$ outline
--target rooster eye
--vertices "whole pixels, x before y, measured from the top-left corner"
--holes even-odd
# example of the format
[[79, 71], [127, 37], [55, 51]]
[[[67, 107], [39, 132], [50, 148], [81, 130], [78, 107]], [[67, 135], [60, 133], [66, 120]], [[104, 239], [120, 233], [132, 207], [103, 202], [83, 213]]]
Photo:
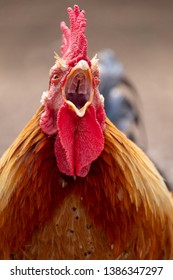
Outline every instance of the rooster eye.
[[53, 77], [53, 79], [58, 79], [58, 75], [56, 74], [54, 74]]

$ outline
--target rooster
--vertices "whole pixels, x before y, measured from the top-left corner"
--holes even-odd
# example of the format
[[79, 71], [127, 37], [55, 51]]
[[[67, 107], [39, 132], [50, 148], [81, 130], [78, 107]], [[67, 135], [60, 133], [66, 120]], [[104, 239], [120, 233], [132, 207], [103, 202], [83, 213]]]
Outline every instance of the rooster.
[[144, 153], [109, 121], [104, 110], [104, 101], [98, 90], [99, 82], [98, 62], [96, 57], [90, 60], [87, 55], [87, 40], [84, 33], [86, 24], [85, 14], [76, 4], [73, 9], [68, 8], [70, 23], [69, 29], [63, 21], [60, 25], [63, 33], [62, 54], [62, 59], [56, 54], [56, 61], [50, 72], [48, 91], [43, 93], [41, 106], [33, 117], [2, 157], [0, 163], [0, 259], [169, 259], [173, 257], [173, 199], [166, 187], [163, 180], [152, 163]]

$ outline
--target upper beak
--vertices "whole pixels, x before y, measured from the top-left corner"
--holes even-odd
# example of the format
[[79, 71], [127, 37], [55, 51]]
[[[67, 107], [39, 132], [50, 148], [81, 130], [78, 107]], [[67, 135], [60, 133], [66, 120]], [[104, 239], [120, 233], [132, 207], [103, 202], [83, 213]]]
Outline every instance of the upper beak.
[[66, 82], [62, 89], [62, 92], [64, 100], [71, 108], [73, 110], [74, 110], [79, 117], [83, 117], [85, 113], [87, 108], [91, 103], [93, 99], [94, 92], [92, 84], [92, 74], [88, 64], [85, 60], [80, 60], [70, 72], [67, 77]]

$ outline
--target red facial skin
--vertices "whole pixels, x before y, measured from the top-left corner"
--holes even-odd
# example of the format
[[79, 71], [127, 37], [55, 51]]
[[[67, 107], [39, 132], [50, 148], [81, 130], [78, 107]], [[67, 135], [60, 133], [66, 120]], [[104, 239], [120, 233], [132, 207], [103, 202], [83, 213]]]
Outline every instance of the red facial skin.
[[[89, 172], [91, 163], [100, 155], [104, 147], [104, 140], [103, 131], [105, 127], [105, 113], [101, 96], [98, 90], [99, 78], [99, 73], [97, 68], [93, 66], [87, 55], [87, 41], [84, 34], [86, 22], [84, 11], [80, 11], [78, 6], [74, 6], [74, 10], [68, 9], [70, 20], [70, 30], [63, 22], [61, 26], [63, 33], [62, 57], [63, 65], [58, 61], [52, 69], [50, 77], [48, 96], [46, 98], [44, 104], [45, 110], [41, 117], [40, 122], [41, 129], [48, 135], [56, 135], [54, 150], [58, 168], [63, 173], [69, 176], [78, 176], [85, 177]], [[73, 93], [69, 92], [75, 102], [75, 107], [82, 102], [81, 98], [86, 99], [86, 103], [92, 94], [92, 96], [83, 116], [79, 116], [74, 109], [68, 104], [66, 95], [64, 95], [65, 89], [69, 87], [69, 82], [71, 88], [76, 89]], [[84, 80], [77, 83], [75, 80], [75, 73], [74, 68], [80, 61], [84, 61], [88, 70], [78, 68], [77, 71], [84, 76]], [[80, 82], [83, 87], [88, 89], [88, 98], [83, 92], [79, 92]], [[86, 75], [86, 71], [90, 74], [91, 78]]]

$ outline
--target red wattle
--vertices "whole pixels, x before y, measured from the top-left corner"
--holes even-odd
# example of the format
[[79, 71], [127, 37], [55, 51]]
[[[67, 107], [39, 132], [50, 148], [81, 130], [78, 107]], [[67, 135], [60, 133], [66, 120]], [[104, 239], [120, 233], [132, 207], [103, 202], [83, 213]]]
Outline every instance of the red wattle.
[[86, 176], [89, 171], [91, 163], [100, 155], [104, 147], [104, 141], [103, 132], [100, 125], [98, 121], [97, 121], [95, 108], [91, 104], [87, 109], [85, 114], [82, 118], [77, 116], [75, 112], [73, 111], [65, 103], [60, 109], [58, 113], [57, 122], [58, 134], [55, 143], [55, 152], [57, 163], [59, 170], [67, 175], [73, 176], [76, 175], [82, 177]]

